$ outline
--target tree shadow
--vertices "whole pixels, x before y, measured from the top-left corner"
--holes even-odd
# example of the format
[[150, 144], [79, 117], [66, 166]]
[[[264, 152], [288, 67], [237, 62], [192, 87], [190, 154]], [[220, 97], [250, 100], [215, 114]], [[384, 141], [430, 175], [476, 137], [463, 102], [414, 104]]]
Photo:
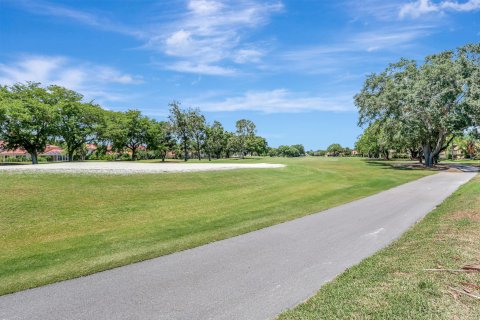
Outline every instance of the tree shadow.
[[425, 167], [423, 164], [410, 162], [410, 163], [404, 162], [406, 163], [393, 162], [395, 161], [389, 160], [380, 160], [374, 159], [376, 160], [368, 160], [364, 161], [370, 166], [372, 166], [381, 167], [382, 169], [405, 170], [430, 170], [435, 171], [442, 170], [446, 170], [446, 169], [442, 167], [443, 168], [438, 167], [430, 168]]

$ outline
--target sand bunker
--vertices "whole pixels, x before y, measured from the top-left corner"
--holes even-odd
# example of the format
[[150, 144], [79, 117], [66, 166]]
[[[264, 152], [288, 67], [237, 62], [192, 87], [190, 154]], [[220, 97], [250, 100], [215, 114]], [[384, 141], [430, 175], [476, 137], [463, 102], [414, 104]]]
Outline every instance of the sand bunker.
[[172, 173], [187, 172], [210, 171], [242, 169], [251, 169], [280, 168], [285, 166], [280, 164], [254, 163], [256, 164], [234, 163], [149, 163], [127, 162], [73, 162], [71, 163], [54, 163], [34, 165], [12, 165], [0, 166], [0, 172], [26, 172], [69, 173], [81, 173], [116, 174], [135, 174], [158, 173]]

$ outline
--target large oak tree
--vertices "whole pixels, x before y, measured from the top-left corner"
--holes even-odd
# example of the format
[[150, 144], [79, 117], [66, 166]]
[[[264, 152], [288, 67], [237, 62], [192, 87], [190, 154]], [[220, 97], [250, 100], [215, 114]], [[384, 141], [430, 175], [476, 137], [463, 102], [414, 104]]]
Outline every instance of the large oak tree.
[[97, 134], [102, 126], [105, 126], [103, 111], [99, 106], [90, 102], [86, 103], [82, 102], [83, 96], [77, 92], [57, 86], [49, 86], [48, 88], [52, 94], [51, 102], [55, 107], [56, 113], [56, 117], [55, 121], [57, 129], [57, 134], [66, 145], [68, 157], [69, 161], [73, 161], [74, 154], [86, 144], [95, 141]]
[[29, 82], [25, 84], [16, 84], [10, 87], [2, 87], [0, 91], [0, 140], [3, 140], [4, 147], [11, 149], [22, 148], [30, 154], [33, 164], [38, 164], [38, 154], [44, 150], [48, 142], [53, 139], [56, 133], [55, 118], [55, 109], [51, 101], [52, 94], [46, 89], [41, 87], [39, 83]]
[[418, 140], [421, 144], [426, 166], [432, 166], [441, 151], [446, 149], [454, 137], [462, 134], [469, 127], [477, 124], [480, 119], [480, 108], [479, 103], [480, 87], [480, 44], [465, 46], [452, 51], [447, 51], [426, 57], [424, 63], [419, 65], [414, 61], [403, 59], [397, 63], [392, 64], [381, 73], [368, 76], [360, 93], [355, 96], [355, 103], [359, 109], [360, 117], [359, 121], [360, 125], [376, 122], [384, 123], [388, 121], [395, 121], [405, 128], [410, 128], [411, 140]]

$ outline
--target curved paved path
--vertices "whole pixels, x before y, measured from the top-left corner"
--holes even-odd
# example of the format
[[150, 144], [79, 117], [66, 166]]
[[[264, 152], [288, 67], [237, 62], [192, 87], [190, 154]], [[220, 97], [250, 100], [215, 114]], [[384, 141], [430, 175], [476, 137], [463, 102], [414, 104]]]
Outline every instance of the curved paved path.
[[292, 307], [312, 295], [325, 283], [340, 273], [388, 244], [439, 204], [461, 185], [473, 177], [476, 173], [452, 173], [442, 172], [326, 211], [246, 234], [193, 249], [76, 279], [0, 297], [0, 319], [219, 319], [262, 319], [271, 318], [287, 308]]

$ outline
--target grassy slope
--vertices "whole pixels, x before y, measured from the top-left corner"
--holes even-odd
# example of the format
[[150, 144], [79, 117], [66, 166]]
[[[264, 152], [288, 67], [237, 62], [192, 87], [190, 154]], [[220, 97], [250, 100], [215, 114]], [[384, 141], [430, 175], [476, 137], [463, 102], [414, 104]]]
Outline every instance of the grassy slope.
[[[480, 273], [466, 273], [428, 272], [423, 269], [436, 268], [447, 268], [458, 269], [467, 264], [480, 263], [480, 175], [465, 185], [423, 220], [392, 245], [348, 270], [333, 281], [325, 286], [313, 297], [303, 304], [279, 317], [281, 320], [292, 319], [480, 319], [480, 302], [472, 298], [462, 295], [455, 298], [449, 291], [449, 286], [460, 288], [460, 282], [468, 282], [480, 285]], [[475, 295], [480, 295], [480, 291], [476, 291]]]
[[352, 159], [305, 158], [301, 159], [268, 159], [244, 160], [248, 162], [285, 162], [289, 167], [278, 169], [256, 169], [195, 173], [136, 175], [125, 176], [99, 175], [33, 174], [0, 174], [0, 249], [0, 294], [3, 294], [95, 272], [170, 253], [254, 230], [353, 200], [429, 174], [425, 171], [395, 170], [381, 164]]

